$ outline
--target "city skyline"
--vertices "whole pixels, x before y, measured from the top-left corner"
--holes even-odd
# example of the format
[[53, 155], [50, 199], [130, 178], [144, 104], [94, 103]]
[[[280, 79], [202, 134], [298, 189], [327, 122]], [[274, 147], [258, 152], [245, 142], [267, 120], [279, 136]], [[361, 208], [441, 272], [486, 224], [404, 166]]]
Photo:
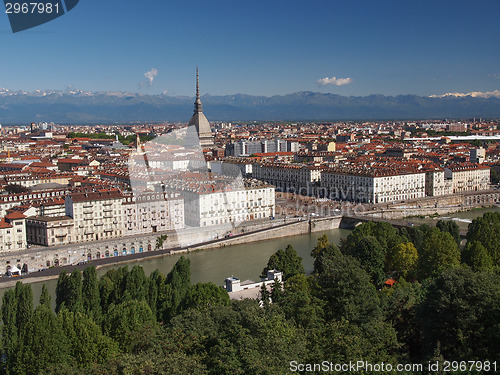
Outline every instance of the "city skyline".
[[126, 91], [147, 94], [192, 95], [194, 83], [193, 75], [196, 65], [200, 66], [201, 94], [226, 95], [240, 93], [269, 96], [302, 91], [310, 91], [352, 96], [412, 94], [426, 96], [450, 93], [491, 92], [500, 89], [500, 54], [496, 47], [500, 41], [500, 36], [495, 29], [496, 19], [500, 13], [500, 4], [496, 1], [487, 1], [472, 5], [466, 1], [433, 3], [427, 1], [415, 3], [356, 1], [347, 3], [321, 2], [310, 3], [288, 2], [237, 4], [209, 4], [195, 1], [188, 4], [171, 4], [155, 1], [141, 7], [130, 1], [104, 3], [88, 0], [63, 17], [28, 31], [11, 34], [6, 14], [0, 30], [4, 50], [9, 52], [0, 63], [4, 74], [0, 80], [0, 87], [16, 90], [56, 89], [63, 90], [69, 87], [87, 91]]

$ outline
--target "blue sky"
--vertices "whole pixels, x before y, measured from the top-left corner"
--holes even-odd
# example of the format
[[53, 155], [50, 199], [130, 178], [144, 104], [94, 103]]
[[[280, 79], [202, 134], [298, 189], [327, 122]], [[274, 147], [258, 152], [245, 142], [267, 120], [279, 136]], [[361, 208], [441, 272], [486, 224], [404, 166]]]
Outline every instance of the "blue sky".
[[[250, 1], [110, 0], [80, 0], [79, 4], [69, 13], [53, 21], [30, 30], [12, 34], [6, 14], [0, 14], [0, 87], [20, 90], [76, 88], [89, 91], [116, 90], [157, 94], [166, 90], [169, 95], [194, 95], [194, 68], [199, 64], [202, 94], [222, 95], [240, 93], [271, 96], [301, 91], [314, 91], [361, 96], [376, 94], [394, 95], [403, 94], [429, 95], [451, 92], [491, 91], [500, 89], [500, 33], [497, 28], [500, 17], [500, 0], [465, 1], [393, 0]], [[149, 86], [144, 74], [153, 68], [158, 72]], [[324, 78], [343, 85], [328, 84], [321, 86], [317, 81]]]

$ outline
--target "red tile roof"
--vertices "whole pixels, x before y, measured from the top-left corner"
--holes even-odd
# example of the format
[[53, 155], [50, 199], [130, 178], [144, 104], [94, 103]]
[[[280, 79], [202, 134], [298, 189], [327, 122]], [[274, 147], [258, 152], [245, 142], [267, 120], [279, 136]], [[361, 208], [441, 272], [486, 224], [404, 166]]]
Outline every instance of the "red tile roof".
[[18, 212], [12, 212], [5, 216], [6, 219], [11, 220], [22, 219], [27, 217], [23, 214]]

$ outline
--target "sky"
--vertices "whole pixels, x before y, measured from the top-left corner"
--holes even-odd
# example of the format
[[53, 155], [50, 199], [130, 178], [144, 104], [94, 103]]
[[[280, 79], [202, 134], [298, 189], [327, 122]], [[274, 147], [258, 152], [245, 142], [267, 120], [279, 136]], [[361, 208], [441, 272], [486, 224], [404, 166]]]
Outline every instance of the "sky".
[[465, 1], [459, 0], [308, 0], [199, 1], [163, 0], [81, 0], [75, 8], [61, 17], [32, 29], [12, 34], [7, 14], [0, 14], [0, 87], [15, 90], [56, 89], [63, 90], [69, 87], [89, 91], [128, 91], [146, 94], [195, 95], [195, 66], [199, 65], [201, 93], [215, 95], [243, 94], [273, 96], [302, 91], [313, 91], [351, 96], [415, 94], [424, 96], [452, 92], [492, 91], [500, 89], [500, 34], [498, 27], [500, 0]]

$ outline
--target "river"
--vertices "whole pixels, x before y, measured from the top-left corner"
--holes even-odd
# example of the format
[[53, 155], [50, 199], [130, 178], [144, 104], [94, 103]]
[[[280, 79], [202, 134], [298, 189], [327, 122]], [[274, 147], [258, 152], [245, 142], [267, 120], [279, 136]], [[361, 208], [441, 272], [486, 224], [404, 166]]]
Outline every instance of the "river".
[[432, 226], [436, 224], [438, 220], [451, 220], [455, 221], [461, 230], [467, 230], [470, 223], [476, 218], [482, 216], [487, 212], [500, 212], [500, 207], [491, 207], [489, 208], [485, 208], [473, 209], [469, 211], [465, 211], [453, 213], [448, 214], [439, 216], [422, 218], [407, 218], [408, 222], [412, 222], [416, 225], [427, 224]]
[[[183, 255], [189, 258], [191, 263], [191, 283], [204, 282], [212, 282], [218, 285], [223, 285], [224, 279], [232, 275], [243, 280], [249, 279], [257, 281], [270, 256], [280, 249], [285, 249], [288, 244], [292, 245], [297, 252], [303, 259], [303, 264], [308, 274], [313, 270], [313, 259], [309, 254], [316, 244], [319, 237], [326, 233], [331, 242], [339, 244], [341, 238], [346, 238], [351, 231], [342, 229], [336, 229], [328, 231], [293, 236], [245, 244], [228, 246], [227, 247], [195, 251]], [[131, 269], [136, 263], [143, 267], [147, 275], [157, 269], [162, 273], [166, 275], [172, 268], [181, 255], [167, 255], [163, 257], [150, 259], [146, 258], [125, 264]], [[37, 304], [41, 293], [42, 285], [46, 284], [51, 295], [53, 306], [55, 302], [55, 290], [57, 283], [57, 279], [32, 283], [35, 304]], [[96, 271], [98, 276], [102, 276], [111, 268], [116, 268], [121, 265], [104, 266]], [[0, 298], [4, 292], [7, 288], [2, 288], [0, 292]]]
[[[293, 236], [251, 243], [197, 251], [185, 254], [191, 261], [191, 283], [204, 282], [212, 282], [218, 285], [222, 285], [225, 278], [232, 275], [243, 280], [249, 279], [257, 281], [270, 256], [279, 249], [285, 249], [288, 244], [292, 245], [297, 252], [303, 259], [303, 264], [307, 273], [311, 273], [313, 266], [313, 260], [310, 254], [320, 236], [326, 234], [331, 242], [339, 244], [341, 238], [346, 238], [351, 231], [342, 229], [337, 229], [328, 231]], [[445, 218], [455, 218], [461, 229], [466, 229], [469, 221], [482, 215], [486, 212], [500, 212], [500, 208], [496, 207], [450, 214], [439, 217], [420, 219], [416, 218], [409, 220], [418, 224], [426, 223], [434, 226], [437, 220]], [[161, 258], [141, 259], [127, 264], [130, 270], [135, 264], [140, 264], [148, 275], [156, 269], [166, 275], [172, 268], [181, 255], [167, 255]], [[46, 284], [52, 296], [53, 304], [55, 303], [55, 291], [57, 279], [47, 281], [31, 283], [35, 301], [38, 302], [43, 283]], [[100, 277], [111, 268], [117, 268], [119, 265], [101, 267], [97, 272]], [[1, 297], [7, 288], [2, 288], [0, 292]]]

